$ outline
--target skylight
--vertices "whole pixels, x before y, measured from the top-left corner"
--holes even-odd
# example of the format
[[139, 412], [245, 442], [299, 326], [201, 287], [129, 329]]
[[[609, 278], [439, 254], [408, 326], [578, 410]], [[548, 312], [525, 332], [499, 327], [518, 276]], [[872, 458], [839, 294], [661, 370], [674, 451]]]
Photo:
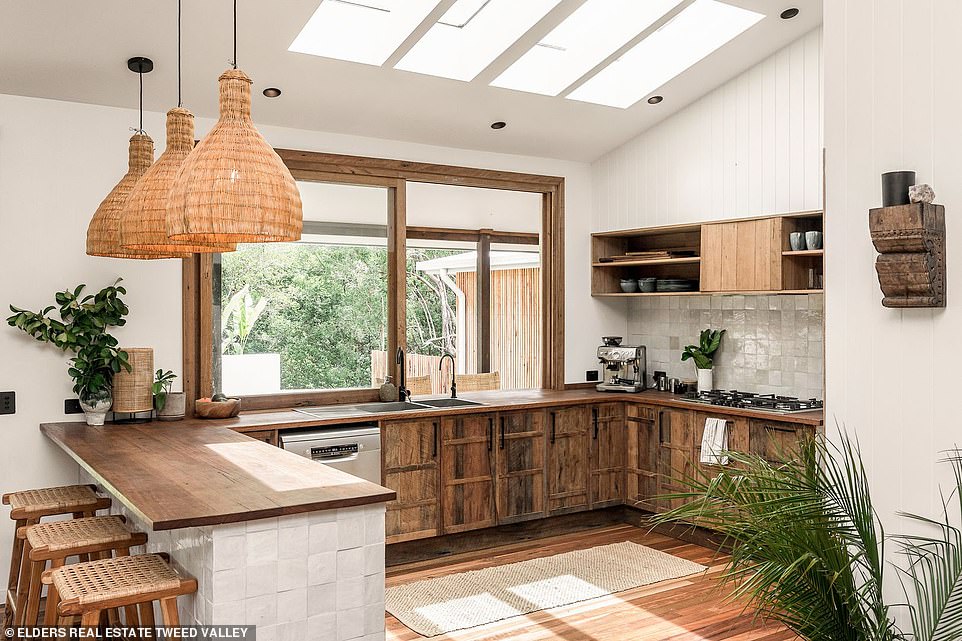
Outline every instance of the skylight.
[[290, 51], [378, 66], [383, 65], [387, 60], [438, 4], [440, 0], [323, 0], [289, 48]]
[[683, 0], [589, 0], [490, 84], [495, 86], [551, 96], [556, 96], [679, 4]]
[[464, 81], [471, 81], [558, 4], [560, 0], [458, 0], [395, 67], [399, 69]]
[[764, 18], [762, 14], [714, 0], [698, 0], [661, 28], [640, 42], [619, 59], [601, 71], [567, 96], [571, 99], [615, 107], [627, 108], [733, 39]]

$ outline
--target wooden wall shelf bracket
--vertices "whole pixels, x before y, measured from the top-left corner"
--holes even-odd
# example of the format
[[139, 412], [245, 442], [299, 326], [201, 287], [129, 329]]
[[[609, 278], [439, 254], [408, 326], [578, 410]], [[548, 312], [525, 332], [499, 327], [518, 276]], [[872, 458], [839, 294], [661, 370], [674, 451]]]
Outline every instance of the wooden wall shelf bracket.
[[918, 203], [914, 204], [872, 209], [869, 214], [869, 224], [872, 240], [879, 255], [876, 261], [876, 267], [883, 296], [882, 305], [891, 308], [910, 308], [945, 307], [945, 226], [944, 207], [940, 205]]

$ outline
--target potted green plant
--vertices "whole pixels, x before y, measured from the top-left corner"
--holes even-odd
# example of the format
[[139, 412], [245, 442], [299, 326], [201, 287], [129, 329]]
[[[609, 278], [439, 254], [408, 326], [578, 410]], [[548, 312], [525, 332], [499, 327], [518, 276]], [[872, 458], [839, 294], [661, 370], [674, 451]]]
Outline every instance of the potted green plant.
[[711, 391], [713, 387], [713, 357], [720, 346], [722, 338], [727, 330], [717, 330], [705, 329], [700, 333], [699, 346], [689, 345], [685, 347], [681, 357], [681, 361], [693, 360], [697, 371], [698, 391]]
[[[868, 478], [857, 444], [843, 434], [837, 446], [821, 437], [803, 439], [783, 463], [772, 462], [759, 455], [726, 451], [734, 465], [714, 475], [703, 474], [682, 481], [690, 491], [658, 498], [681, 505], [652, 519], [654, 524], [696, 523], [722, 534], [732, 554], [722, 577], [737, 597], [766, 617], [781, 622], [804, 641], [950, 641], [962, 638], [962, 533], [957, 524], [962, 513], [962, 451], [952, 449], [942, 461], [952, 466], [955, 486], [943, 494], [938, 517], [899, 513], [917, 533], [887, 537], [872, 502]], [[888, 564], [899, 574], [906, 599], [900, 603], [888, 603], [883, 593], [884, 571]], [[893, 542], [906, 563], [894, 564], [886, 555], [886, 541]], [[906, 622], [912, 633], [902, 629], [894, 614], [895, 608], [907, 608]]]
[[183, 419], [185, 415], [185, 396], [183, 392], [172, 392], [171, 388], [177, 376], [169, 370], [158, 369], [155, 374], [155, 380], [152, 386], [154, 405], [158, 418], [163, 421], [170, 421]]
[[[127, 353], [118, 348], [118, 340], [106, 331], [111, 327], [123, 326], [129, 310], [120, 296], [127, 294], [119, 278], [115, 283], [92, 295], [83, 296], [84, 285], [57, 293], [55, 299], [57, 306], [49, 306], [37, 313], [10, 305], [13, 315], [6, 319], [9, 325], [25, 332], [40, 342], [49, 343], [65, 352], [74, 353], [67, 372], [74, 382], [73, 391], [77, 394], [89, 425], [102, 425], [112, 404], [113, 376], [123, 370], [131, 371]], [[55, 309], [60, 319], [51, 316]]]

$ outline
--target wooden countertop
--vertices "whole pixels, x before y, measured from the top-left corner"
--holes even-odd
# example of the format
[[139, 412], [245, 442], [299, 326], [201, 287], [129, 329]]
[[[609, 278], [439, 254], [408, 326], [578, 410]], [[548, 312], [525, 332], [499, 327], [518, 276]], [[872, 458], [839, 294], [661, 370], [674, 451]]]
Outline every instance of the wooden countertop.
[[156, 530], [214, 525], [390, 501], [395, 498], [395, 492], [311, 460], [252, 439], [216, 423], [225, 421], [191, 421], [91, 427], [81, 423], [50, 423], [41, 425], [41, 431], [68, 454], [100, 484]]
[[315, 416], [292, 410], [281, 410], [245, 413], [236, 418], [214, 421], [195, 419], [180, 421], [178, 425], [216, 425], [242, 432], [291, 429], [421, 418], [444, 415], [481, 413], [606, 402], [632, 402], [690, 409], [720, 414], [819, 426], [823, 425], [823, 411], [818, 411], [784, 414], [704, 405], [689, 402], [676, 395], [652, 390], [634, 394], [599, 392], [593, 389], [576, 389], [563, 391], [543, 390], [525, 390], [466, 393], [458, 397], [483, 403], [479, 406], [413, 411], [374, 413], [360, 411], [353, 405], [334, 405], [326, 406], [317, 411]]

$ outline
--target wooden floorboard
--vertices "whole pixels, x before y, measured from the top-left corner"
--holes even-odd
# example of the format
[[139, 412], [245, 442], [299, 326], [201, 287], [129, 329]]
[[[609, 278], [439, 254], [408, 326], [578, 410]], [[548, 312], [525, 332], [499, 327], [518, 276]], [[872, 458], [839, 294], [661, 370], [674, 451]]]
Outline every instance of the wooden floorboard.
[[[710, 567], [704, 575], [667, 581], [571, 605], [533, 613], [484, 626], [431, 638], [436, 641], [791, 641], [797, 638], [782, 626], [758, 620], [740, 604], [728, 601], [726, 588], [720, 587], [718, 579], [727, 559], [714, 551], [629, 525], [616, 525], [423, 561], [390, 567], [387, 571], [387, 587], [430, 578], [624, 541], [639, 543]], [[424, 638], [410, 630], [391, 615], [386, 615], [387, 641], [414, 641]]]

